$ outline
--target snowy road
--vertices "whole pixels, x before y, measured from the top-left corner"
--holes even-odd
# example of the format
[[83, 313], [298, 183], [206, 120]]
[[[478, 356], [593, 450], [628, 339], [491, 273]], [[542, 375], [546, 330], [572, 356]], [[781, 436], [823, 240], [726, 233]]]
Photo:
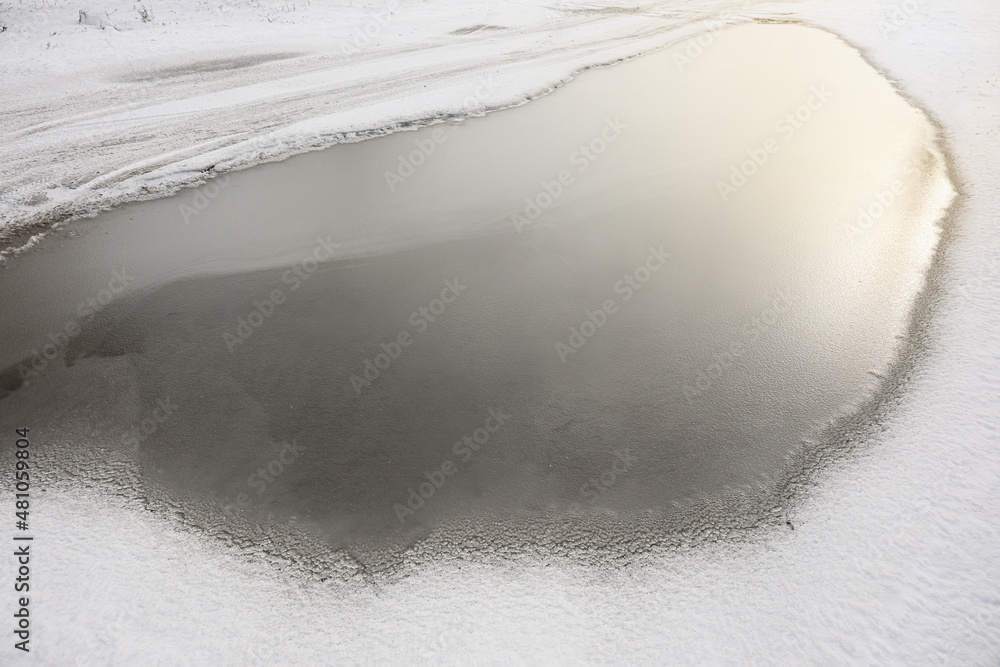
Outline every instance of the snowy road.
[[[612, 11], [565, 3], [563, 9], [528, 8], [518, 4], [469, 3], [433, 8], [388, 3], [364, 10], [308, 6], [286, 14], [286, 31], [276, 31], [255, 12], [234, 10], [223, 19], [209, 14], [198, 4], [184, 3], [161, 10], [164, 24], [133, 22], [117, 29], [78, 24], [75, 7], [61, 3], [45, 10], [43, 28], [51, 33], [50, 48], [41, 48], [41, 36], [27, 32], [34, 24], [25, 16], [0, 37], [0, 78], [5, 83], [0, 115], [0, 246], [9, 247], [24, 241], [25, 231], [134, 199], [162, 196], [214, 175], [345, 141], [353, 141], [407, 126], [508, 107], [547, 92], [581, 70], [645, 52], [725, 22], [736, 22], [742, 13], [722, 11], [723, 3], [684, 3], [674, 10], [652, 4]], [[118, 2], [123, 15], [131, 3]]]

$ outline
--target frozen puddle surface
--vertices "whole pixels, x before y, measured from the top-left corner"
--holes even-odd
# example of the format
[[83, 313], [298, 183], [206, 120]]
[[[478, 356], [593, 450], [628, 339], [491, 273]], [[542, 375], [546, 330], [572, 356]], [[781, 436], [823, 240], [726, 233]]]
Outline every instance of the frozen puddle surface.
[[133, 204], [67, 227], [5, 265], [1, 286], [4, 428], [30, 421], [48, 435], [48, 468], [124, 489], [195, 524], [237, 536], [294, 534], [360, 554], [383, 546], [404, 547], [437, 529], [512, 539], [628, 540], [633, 526], [669, 532], [698, 508], [750, 524], [804, 443], [820, 440], [823, 428], [873, 396], [906, 328], [938, 238], [937, 224], [953, 195], [934, 127], [851, 49], [827, 33], [803, 27], [755, 25], [729, 29], [693, 58], [681, 47], [583, 74], [558, 92], [528, 105], [459, 124], [445, 124], [300, 156], [239, 173], [169, 199]]

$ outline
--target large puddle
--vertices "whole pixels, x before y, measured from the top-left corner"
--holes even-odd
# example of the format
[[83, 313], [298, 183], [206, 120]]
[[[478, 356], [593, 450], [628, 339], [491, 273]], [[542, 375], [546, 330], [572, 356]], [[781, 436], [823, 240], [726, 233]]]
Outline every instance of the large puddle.
[[[168, 199], [127, 205], [90, 220], [73, 222], [7, 263], [0, 275], [2, 428], [30, 426], [47, 442], [46, 464], [96, 479], [128, 474], [115, 482], [232, 533], [254, 524], [303, 531], [334, 547], [405, 545], [443, 525], [580, 524], [583, 542], [596, 522], [676, 519], [694, 499], [765, 496], [780, 479], [790, 456], [828, 424], [870, 398], [898, 346], [938, 238], [937, 223], [953, 194], [932, 125], [851, 49], [826, 32], [800, 27], [753, 24], [581, 76], [546, 98], [488, 116], [341, 146], [222, 177]], [[485, 80], [470, 96], [489, 96], [491, 83]]]

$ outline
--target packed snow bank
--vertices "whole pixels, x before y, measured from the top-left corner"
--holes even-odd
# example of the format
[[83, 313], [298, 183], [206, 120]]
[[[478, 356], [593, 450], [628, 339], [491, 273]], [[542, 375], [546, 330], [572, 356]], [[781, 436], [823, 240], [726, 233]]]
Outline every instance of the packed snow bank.
[[63, 0], [43, 0], [41, 7], [16, 5], [3, 16], [8, 29], [0, 34], [0, 76], [5, 89], [0, 108], [0, 239], [7, 248], [25, 239], [27, 231], [134, 199], [159, 197], [217, 174], [307, 151], [447, 118], [463, 117], [514, 105], [551, 90], [580, 70], [635, 55], [739, 18], [743, 14], [720, 2], [687, 1], [666, 8], [653, 2], [593, 4], [568, 0], [550, 6], [486, 0], [432, 4], [407, 0], [377, 0], [354, 5], [236, 2], [212, 6], [191, 0], [148, 7], [125, 0], [106, 0], [83, 11]]

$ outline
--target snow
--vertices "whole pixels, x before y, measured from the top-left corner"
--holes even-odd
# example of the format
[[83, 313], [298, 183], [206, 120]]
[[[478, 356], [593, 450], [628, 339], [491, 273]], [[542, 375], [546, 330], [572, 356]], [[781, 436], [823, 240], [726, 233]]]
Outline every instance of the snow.
[[[228, 551], [127, 499], [103, 497], [84, 488], [51, 488], [38, 506], [36, 656], [42, 664], [343, 664], [382, 662], [509, 664], [615, 663], [992, 665], [1000, 662], [1000, 458], [996, 418], [1000, 397], [998, 246], [996, 156], [1000, 151], [1000, 45], [994, 34], [1000, 7], [987, 0], [957, 4], [809, 0], [739, 11], [762, 16], [787, 16], [833, 30], [858, 47], [912, 99], [941, 123], [963, 197], [946, 228], [947, 241], [921, 308], [933, 311], [928, 325], [917, 329], [915, 371], [851, 454], [814, 474], [808, 494], [785, 508], [795, 529], [766, 532], [742, 544], [642, 554], [627, 568], [552, 563], [467, 561], [409, 564], [393, 583], [330, 580], [296, 587], [277, 565]], [[403, 6], [381, 45], [359, 63], [275, 61], [268, 72], [220, 72], [108, 89], [101, 86], [124, 70], [125, 53], [136, 62], [179, 63], [187, 48], [210, 38], [217, 56], [264, 52], [265, 21], [272, 16], [288, 37], [279, 50], [304, 51], [295, 31], [321, 33], [317, 17], [355, 9], [311, 6], [281, 13], [276, 4], [206, 6], [178, 2], [173, 10], [157, 6], [156, 49], [131, 40], [152, 27], [123, 21], [115, 34], [59, 18], [17, 43], [16, 58], [0, 48], [5, 86], [3, 185], [6, 224], [86, 204], [88, 197], [131, 198], [145, 185], [158, 194], [196, 177], [189, 172], [219, 157], [227, 169], [249, 164], [253, 157], [236, 143], [194, 149], [216, 133], [250, 142], [273, 121], [271, 159], [304, 147], [298, 131], [343, 132], [380, 127], [390, 116], [420, 118], [459, 108], [470, 83], [492, 67], [508, 68], [496, 106], [538, 93], [583, 64], [611, 60], [671, 38], [654, 28], [690, 15], [688, 6], [649, 5], [640, 16], [591, 12], [583, 17], [518, 5]], [[104, 120], [128, 100], [128, 90], [144, 95], [132, 118], [125, 112], [105, 132], [124, 141], [116, 151], [78, 148], [86, 120]], [[92, 183], [88, 195], [49, 189], [52, 202], [32, 204], [50, 161], [58, 155], [72, 183]], [[516, 26], [509, 36], [478, 36], [457, 45], [444, 35], [471, 22]], [[350, 78], [370, 78], [376, 91], [393, 81], [393, 100], [334, 90]], [[45, 32], [56, 32], [62, 57], [43, 56]], [[469, 67], [426, 79], [452, 57]], [[287, 78], [292, 104], [279, 106], [278, 80]], [[238, 27], [219, 34], [204, 26], [223, 19]], [[335, 111], [321, 116], [321, 100], [345, 100]], [[30, 120], [45, 131], [15, 135]], [[399, 57], [409, 42], [428, 48]], [[201, 100], [221, 100], [212, 110], [199, 111]], [[650, 36], [626, 39], [630, 31], [649, 28]], [[670, 8], [673, 20], [651, 17]], [[393, 77], [408, 69], [403, 87]], [[129, 164], [149, 165], [149, 175]]]
[[413, 0], [381, 0], [363, 4], [230, 2], [218, 5], [190, 0], [153, 6], [154, 21], [142, 22], [135, 2], [109, 0], [86, 11], [86, 23], [80, 23], [80, 9], [61, 0], [12, 5], [3, 15], [8, 30], [0, 34], [0, 76], [6, 88], [0, 116], [0, 185], [0, 234], [92, 213], [124, 201], [165, 195], [214, 175], [345, 141], [353, 141], [408, 125], [507, 107], [547, 92], [580, 70], [650, 50], [718, 24], [719, 2], [686, 3], [676, 12], [650, 2], [621, 5], [620, 11], [569, 1], [550, 6], [502, 0], [432, 4]]

